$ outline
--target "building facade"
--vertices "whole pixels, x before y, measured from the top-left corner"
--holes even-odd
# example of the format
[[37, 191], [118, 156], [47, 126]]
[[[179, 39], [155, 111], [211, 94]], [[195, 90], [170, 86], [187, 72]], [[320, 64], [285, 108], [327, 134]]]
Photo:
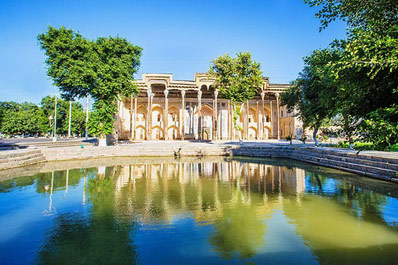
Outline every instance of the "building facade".
[[230, 100], [224, 99], [218, 91], [213, 88], [213, 81], [206, 73], [196, 73], [193, 80], [173, 80], [172, 74], [143, 74], [141, 79], [135, 81], [140, 91], [138, 95], [118, 102], [118, 110], [115, 127], [118, 139], [144, 140], [235, 140], [240, 138], [247, 140], [283, 139], [289, 136], [299, 138], [302, 133], [302, 125], [293, 114], [288, 112], [286, 108], [280, 104], [280, 94], [290, 86], [286, 84], [270, 84], [268, 78], [263, 78], [264, 82], [262, 87], [252, 100], [241, 103], [241, 114], [237, 122], [240, 129], [234, 128], [232, 118], [232, 108]]

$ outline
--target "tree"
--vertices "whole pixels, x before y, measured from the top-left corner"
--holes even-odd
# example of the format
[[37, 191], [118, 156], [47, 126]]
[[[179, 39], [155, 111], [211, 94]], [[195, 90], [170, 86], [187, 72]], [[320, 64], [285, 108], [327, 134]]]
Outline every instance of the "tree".
[[113, 128], [105, 130], [97, 131], [95, 126], [91, 131], [102, 136], [113, 132], [114, 116], [117, 110], [115, 101], [121, 97], [133, 95], [138, 93], [138, 89], [133, 82], [133, 76], [138, 70], [142, 48], [133, 45], [125, 39], [119, 37], [99, 38], [94, 41], [86, 39], [82, 35], [64, 27], [57, 29], [53, 27], [49, 26], [48, 31], [38, 36], [39, 42], [47, 57], [46, 61], [48, 68], [47, 74], [51, 77], [55, 85], [59, 87], [62, 97], [68, 100], [84, 97], [89, 95], [96, 101], [94, 105], [96, 109], [104, 108], [104, 111], [98, 111], [98, 117], [106, 128]]
[[332, 69], [328, 64], [331, 61], [339, 60], [340, 54], [338, 50], [328, 49], [322, 50], [315, 50], [311, 55], [304, 58], [305, 65], [303, 70], [295, 81], [293, 81], [291, 87], [281, 95], [281, 100], [282, 104], [286, 105], [291, 112], [296, 109], [300, 110], [297, 115], [303, 122], [305, 127], [309, 127], [313, 129], [313, 138], [317, 146], [318, 143], [317, 138], [317, 133], [319, 128], [336, 114], [336, 109], [337, 85], [331, 73]]
[[325, 28], [334, 20], [341, 19], [347, 22], [348, 26], [347, 40], [334, 42], [331, 46], [342, 51], [342, 56], [337, 61], [332, 61], [328, 64], [333, 69], [332, 73], [339, 84], [338, 97], [338, 105], [343, 116], [350, 117], [345, 120], [362, 121], [362, 128], [371, 130], [365, 134], [368, 140], [377, 142], [377, 146], [381, 147], [387, 144], [387, 139], [394, 139], [379, 133], [379, 140], [369, 136], [376, 136], [373, 125], [381, 122], [394, 126], [395, 122], [392, 115], [384, 115], [396, 107], [398, 99], [398, 2], [394, 0], [377, 0], [373, 1], [357, 0], [304, 0], [308, 5], [321, 7], [316, 16], [321, 19], [321, 30]]
[[2, 132], [10, 135], [33, 134], [41, 134], [45, 129], [47, 120], [43, 112], [39, 107], [32, 103], [26, 102], [21, 104], [15, 103], [10, 104], [11, 107], [3, 113], [2, 121], [1, 126], [2, 124], [1, 130]]
[[[69, 122], [69, 102], [58, 98], [57, 101], [57, 134], [67, 134], [68, 130]], [[72, 115], [71, 134], [83, 134], [85, 127], [85, 113], [82, 106], [79, 102], [72, 102]], [[42, 99], [40, 104], [44, 114], [47, 118], [51, 116], [54, 117], [54, 97], [50, 96], [47, 96]], [[44, 132], [50, 132], [52, 128], [47, 119], [47, 127]]]
[[248, 100], [253, 98], [257, 91], [263, 85], [262, 72], [260, 69], [260, 63], [253, 61], [249, 52], [245, 52], [241, 53], [237, 53], [237, 57], [231, 57], [227, 54], [219, 57], [213, 61], [208, 72], [211, 78], [215, 79], [213, 84], [214, 88], [219, 90], [224, 98], [231, 100], [233, 111], [233, 124], [236, 129], [240, 130], [236, 122], [240, 115], [240, 108], [236, 105], [239, 103], [244, 103]]
[[0, 102], [0, 132], [3, 132], [2, 127], [3, 129], [3, 118], [6, 114], [7, 112], [12, 111], [17, 111], [18, 109], [19, 104], [15, 102], [10, 101], [8, 102]]
[[319, 11], [316, 13], [316, 17], [321, 20], [321, 25], [320, 30], [325, 29], [329, 24], [337, 19], [340, 19], [347, 22], [350, 29], [361, 28], [367, 31], [373, 31], [381, 34], [393, 26], [398, 24], [398, 4], [396, 0], [374, 0], [370, 1], [366, 0], [304, 0], [304, 3], [308, 4], [312, 7], [320, 7]]

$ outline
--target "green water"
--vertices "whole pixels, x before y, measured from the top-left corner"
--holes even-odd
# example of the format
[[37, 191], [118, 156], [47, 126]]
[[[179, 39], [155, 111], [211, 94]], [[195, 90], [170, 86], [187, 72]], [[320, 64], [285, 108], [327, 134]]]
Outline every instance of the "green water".
[[221, 158], [181, 160], [167, 159], [96, 160], [71, 163], [46, 164], [0, 175], [0, 264], [349, 264], [398, 264], [398, 190], [396, 184], [377, 181], [339, 171], [286, 160], [239, 159], [227, 160]]

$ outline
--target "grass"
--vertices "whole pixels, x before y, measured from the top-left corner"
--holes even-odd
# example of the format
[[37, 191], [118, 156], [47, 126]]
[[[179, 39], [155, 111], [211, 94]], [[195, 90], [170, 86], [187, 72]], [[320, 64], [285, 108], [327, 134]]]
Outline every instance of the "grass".
[[[373, 145], [373, 143], [369, 142], [355, 142], [354, 145], [354, 149], [357, 150], [377, 150]], [[342, 142], [337, 143], [339, 144], [329, 144], [328, 147], [345, 148], [349, 148], [350, 146], [350, 144], [346, 141]], [[396, 145], [391, 145], [387, 151], [398, 151], [398, 144], [394, 144]]]

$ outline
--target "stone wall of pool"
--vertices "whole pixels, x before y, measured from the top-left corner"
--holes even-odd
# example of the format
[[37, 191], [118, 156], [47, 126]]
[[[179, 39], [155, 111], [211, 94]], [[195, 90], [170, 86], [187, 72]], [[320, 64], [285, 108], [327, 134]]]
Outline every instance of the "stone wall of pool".
[[287, 158], [342, 170], [370, 177], [398, 183], [398, 154], [389, 152], [363, 151], [359, 153], [355, 150], [321, 147], [317, 147], [305, 145], [293, 145], [258, 143], [246, 143], [242, 145], [224, 142], [220, 143], [176, 142], [145, 142], [140, 143], [103, 147], [87, 146], [83, 148], [75, 146], [69, 147], [59, 147], [31, 148], [26, 150], [10, 151], [4, 151], [0, 153], [0, 170], [14, 168], [49, 161], [57, 161], [80, 160], [115, 157], [140, 157], [140, 159], [159, 156], [162, 157], [198, 157], [221, 156], [239, 156], [254, 157], [277, 158]]

